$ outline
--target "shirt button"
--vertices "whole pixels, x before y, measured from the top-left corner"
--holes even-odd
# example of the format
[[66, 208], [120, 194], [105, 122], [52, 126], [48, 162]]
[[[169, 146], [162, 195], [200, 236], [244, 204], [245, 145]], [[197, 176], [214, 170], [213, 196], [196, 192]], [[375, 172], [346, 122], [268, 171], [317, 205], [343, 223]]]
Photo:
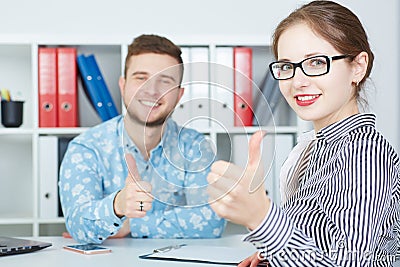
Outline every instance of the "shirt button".
[[147, 171], [149, 168], [148, 164], [145, 168]]
[[114, 223], [114, 226], [117, 227], [120, 225], [118, 223]]
[[103, 240], [103, 238], [101, 237], [97, 238], [100, 240]]
[[135, 147], [134, 152], [137, 153], [138, 153], [138, 151]]

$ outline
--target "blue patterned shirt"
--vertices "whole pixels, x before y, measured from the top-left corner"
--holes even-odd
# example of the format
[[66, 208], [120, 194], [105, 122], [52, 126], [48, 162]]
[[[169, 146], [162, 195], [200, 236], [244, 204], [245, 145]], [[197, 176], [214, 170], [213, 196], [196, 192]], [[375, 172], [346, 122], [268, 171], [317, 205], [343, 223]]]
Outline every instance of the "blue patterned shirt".
[[131, 153], [135, 158], [140, 175], [143, 180], [151, 183], [154, 199], [151, 210], [142, 218], [130, 218], [131, 237], [139, 238], [208, 238], [221, 237], [226, 221], [217, 216], [207, 203], [208, 197], [206, 191], [207, 182], [206, 177], [215, 158], [215, 154], [210, 145], [202, 134], [194, 130], [180, 127], [169, 118], [160, 143], [150, 153], [149, 159], [145, 160], [134, 143], [130, 139], [125, 131], [123, 117], [119, 116], [90, 129], [72, 140], [64, 157], [60, 171], [59, 192], [67, 229], [74, 239], [83, 243], [100, 243], [118, 232], [126, 218], [120, 218], [114, 213], [113, 204], [115, 196], [124, 186], [128, 172], [124, 157], [124, 153]]

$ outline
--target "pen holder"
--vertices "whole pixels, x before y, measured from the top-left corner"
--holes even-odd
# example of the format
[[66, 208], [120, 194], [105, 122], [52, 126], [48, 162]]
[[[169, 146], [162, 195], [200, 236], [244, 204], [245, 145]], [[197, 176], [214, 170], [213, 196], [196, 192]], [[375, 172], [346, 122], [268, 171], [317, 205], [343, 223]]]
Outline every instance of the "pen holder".
[[4, 127], [20, 127], [23, 122], [23, 105], [24, 101], [1, 101], [1, 122]]

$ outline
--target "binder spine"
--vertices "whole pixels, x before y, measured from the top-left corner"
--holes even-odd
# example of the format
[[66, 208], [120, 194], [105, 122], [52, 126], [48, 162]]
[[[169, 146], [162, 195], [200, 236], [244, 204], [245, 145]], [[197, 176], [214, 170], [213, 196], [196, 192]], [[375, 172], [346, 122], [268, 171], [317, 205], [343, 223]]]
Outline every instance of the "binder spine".
[[40, 218], [54, 218], [58, 217], [58, 189], [57, 185], [58, 179], [58, 138], [55, 136], [39, 136], [39, 160], [40, 164], [39, 169], [40, 170], [39, 175], [40, 201], [39, 212]]
[[90, 55], [86, 57], [86, 61], [93, 75], [96, 85], [98, 89], [99, 95], [103, 102], [107, 111], [109, 118], [113, 118], [119, 114], [108, 88], [100, 69], [98, 65], [94, 55]]
[[253, 116], [252, 105], [252, 49], [245, 47], [235, 47], [234, 50], [234, 107], [235, 116], [234, 121], [234, 126], [252, 126]]
[[190, 104], [191, 112], [192, 117], [189, 126], [199, 130], [208, 129], [210, 126], [210, 112], [209, 114], [210, 106], [210, 89], [208, 81], [209, 81], [209, 52], [208, 48], [204, 47], [191, 47], [190, 50], [190, 58], [191, 62], [190, 67], [190, 79], [191, 83], [190, 87], [191, 91], [191, 100]]
[[184, 89], [184, 93], [178, 104], [173, 112], [172, 117], [178, 124], [183, 126], [187, 126], [192, 117], [191, 112], [191, 98], [190, 75], [191, 69], [190, 71], [191, 66], [189, 62], [190, 62], [190, 47], [181, 47], [182, 54], [182, 58], [184, 66], [184, 72], [183, 76], [182, 85], [181, 85]]
[[57, 56], [58, 90], [58, 127], [78, 127], [78, 110], [77, 87], [77, 80], [76, 57], [76, 48], [70, 47], [65, 47], [61, 48], [57, 48]]
[[100, 96], [98, 87], [96, 86], [95, 77], [87, 62], [86, 56], [82, 54], [77, 57], [77, 63], [82, 82], [84, 89], [92, 104], [92, 105], [102, 120], [103, 122], [111, 118], [108, 113], [105, 105], [103, 101]]
[[211, 115], [213, 119], [212, 126], [217, 128], [224, 129], [229, 128], [234, 126], [234, 105], [233, 101], [234, 93], [233, 64], [233, 47], [220, 47], [216, 49], [216, 64], [212, 64], [213, 68], [210, 74], [214, 74], [211, 78], [212, 82], [211, 91]]
[[56, 48], [40, 47], [38, 51], [38, 83], [39, 105], [39, 127], [57, 127], [58, 122], [57, 107], [57, 59]]

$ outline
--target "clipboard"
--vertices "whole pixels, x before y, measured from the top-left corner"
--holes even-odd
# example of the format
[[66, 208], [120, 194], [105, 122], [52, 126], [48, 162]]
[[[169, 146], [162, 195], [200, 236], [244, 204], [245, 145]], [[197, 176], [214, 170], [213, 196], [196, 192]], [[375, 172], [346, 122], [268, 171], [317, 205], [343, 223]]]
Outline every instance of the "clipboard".
[[175, 261], [199, 263], [213, 264], [226, 265], [236, 265], [246, 258], [257, 252], [254, 247], [233, 247], [194, 245], [178, 244], [156, 249], [151, 253], [139, 256], [140, 259], [153, 260]]

